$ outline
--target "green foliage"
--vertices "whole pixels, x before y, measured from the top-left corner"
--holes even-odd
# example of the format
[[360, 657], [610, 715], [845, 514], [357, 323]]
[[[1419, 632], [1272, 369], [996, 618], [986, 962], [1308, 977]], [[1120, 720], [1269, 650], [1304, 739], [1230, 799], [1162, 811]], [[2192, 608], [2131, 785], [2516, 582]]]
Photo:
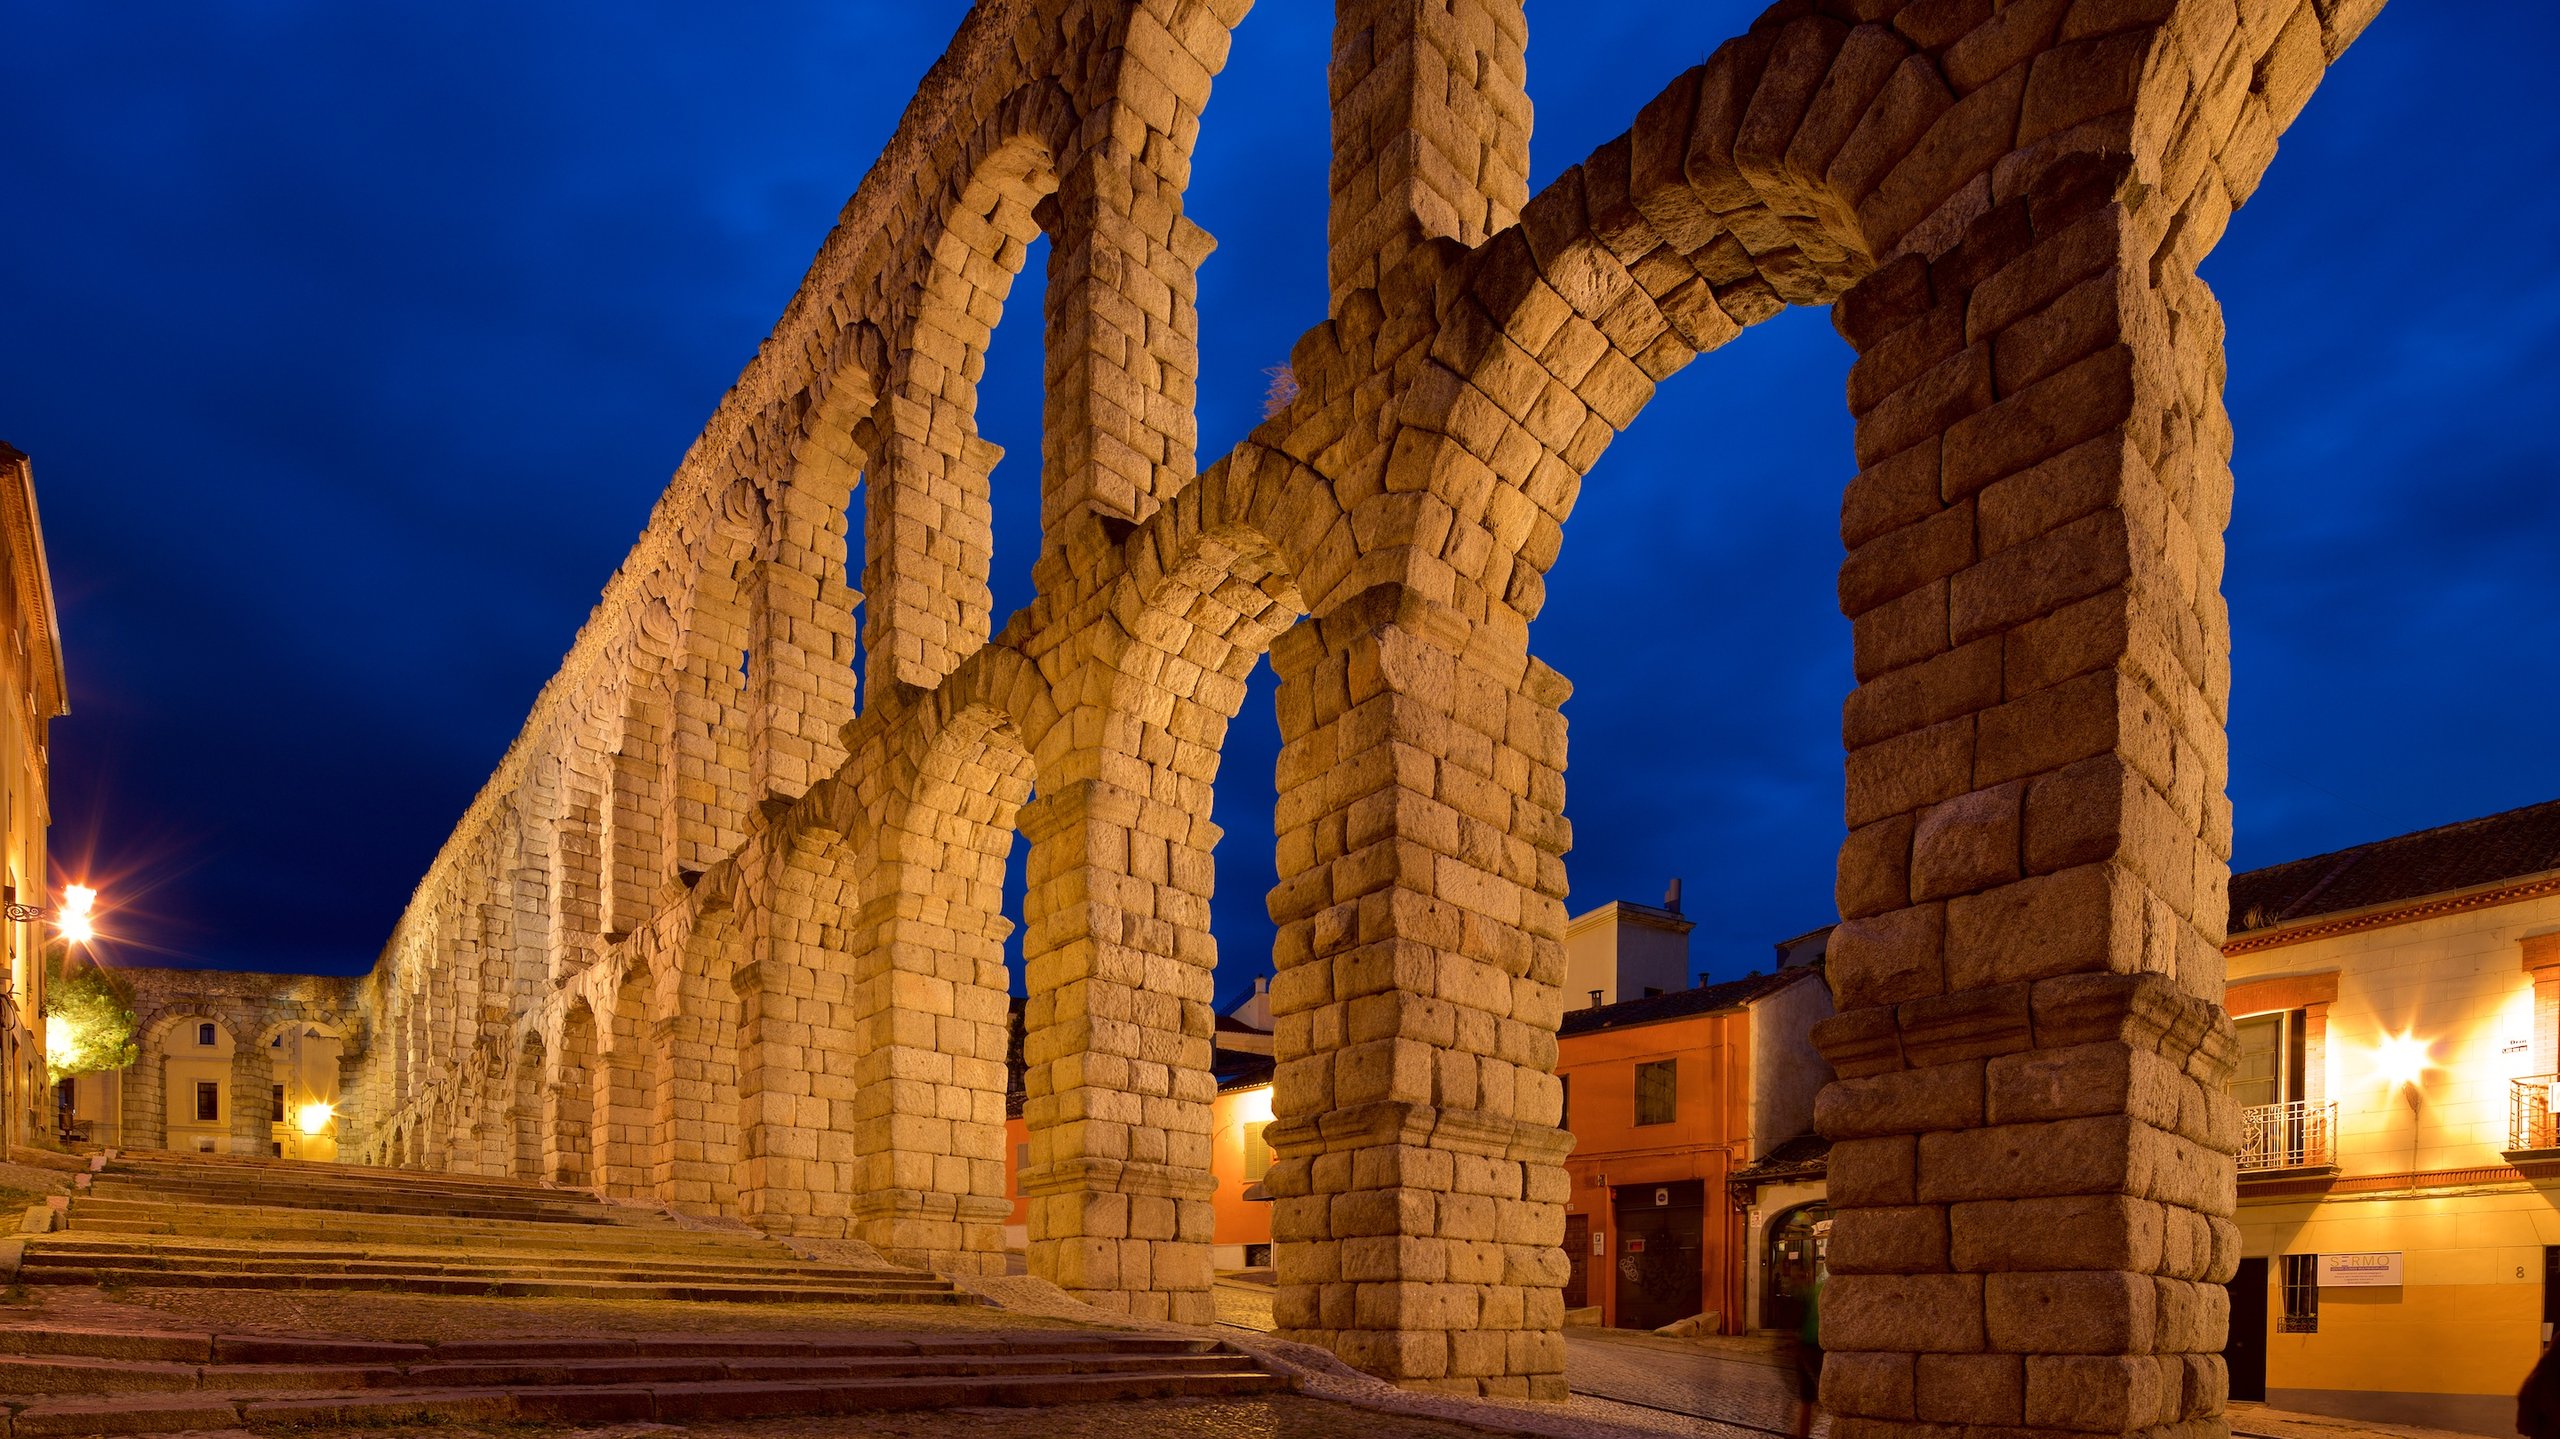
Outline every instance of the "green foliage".
[[[139, 1057], [131, 990], [91, 959], [73, 957], [69, 945], [57, 942], [47, 948], [47, 1074], [52, 1081], [71, 1075], [121, 1069]], [[67, 1045], [58, 1047], [51, 1043], [52, 1020], [59, 1018], [67, 1032]]]

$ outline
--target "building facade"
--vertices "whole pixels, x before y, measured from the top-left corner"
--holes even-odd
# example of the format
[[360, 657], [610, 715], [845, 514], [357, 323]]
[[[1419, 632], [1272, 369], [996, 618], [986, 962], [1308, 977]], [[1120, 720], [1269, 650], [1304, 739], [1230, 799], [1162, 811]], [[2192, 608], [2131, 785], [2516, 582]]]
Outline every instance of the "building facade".
[[[1575, 917], [1567, 930], [1589, 988], [1638, 996], [1567, 1012], [1558, 1039], [1565, 1127], [1574, 1137], [1566, 1212], [1567, 1302], [1579, 1322], [1648, 1329], [1707, 1314], [1720, 1333], [1794, 1324], [1819, 1253], [1810, 1228], [1823, 1216], [1823, 1141], [1811, 1132], [1815, 1096], [1831, 1074], [1809, 1041], [1813, 1026], [1833, 1011], [1820, 966], [1822, 931], [1781, 944], [1782, 968], [1722, 984], [1687, 986], [1689, 924], [1676, 910], [1612, 902]], [[1222, 1274], [1273, 1267], [1273, 1204], [1263, 1182], [1275, 1157], [1265, 1133], [1273, 1118], [1272, 1036], [1251, 1022], [1263, 1012], [1257, 993], [1216, 1022], [1217, 1092], [1212, 1104], [1213, 1267]], [[1016, 1195], [1012, 1225], [1027, 1227], [1033, 1199], [1020, 1188], [1029, 1135], [1018, 1116], [1009, 1124], [1009, 1191]]]
[[2231, 1088], [2243, 1105], [2238, 1213], [2244, 1258], [2232, 1286], [2229, 1367], [2232, 1397], [2321, 1413], [2497, 1434], [2512, 1432], [2515, 1392], [2560, 1318], [2560, 1148], [2551, 1121], [2555, 1071], [2560, 1071], [2560, 801], [2250, 872], [2234, 878], [2227, 1006], [2238, 1026], [2238, 1068]]
[[[46, 839], [50, 819], [49, 725], [68, 712], [67, 687], [51, 580], [28, 456], [0, 442], [0, 603], [10, 640], [0, 658], [0, 833], [0, 883], [6, 883], [8, 902], [50, 911], [57, 902]], [[40, 922], [0, 922], [0, 947], [5, 947], [6, 1015], [0, 1018], [0, 1138], [18, 1144], [45, 1127], [44, 1009], [45, 947], [53, 938], [50, 927]]]
[[1814, 1098], [1830, 1073], [1810, 1044], [1811, 1027], [1833, 1011], [1819, 968], [1800, 967], [1574, 1011], [1564, 1016], [1558, 1069], [1565, 1082], [1565, 1125], [1576, 1140], [1566, 1164], [1570, 1185], [1566, 1214], [1567, 1306], [1611, 1327], [1649, 1329], [1708, 1314], [1717, 1332], [1740, 1333], [1764, 1322], [1751, 1303], [1770, 1227], [1794, 1220], [1793, 1210], [1761, 1211], [1739, 1178], [1762, 1155], [1812, 1130]]
[[123, 966], [115, 974], [131, 987], [136, 1018], [137, 1059], [122, 1070], [64, 1077], [52, 1087], [50, 1120], [59, 1131], [92, 1144], [335, 1161], [347, 1114], [345, 1071], [357, 1055], [352, 978]]

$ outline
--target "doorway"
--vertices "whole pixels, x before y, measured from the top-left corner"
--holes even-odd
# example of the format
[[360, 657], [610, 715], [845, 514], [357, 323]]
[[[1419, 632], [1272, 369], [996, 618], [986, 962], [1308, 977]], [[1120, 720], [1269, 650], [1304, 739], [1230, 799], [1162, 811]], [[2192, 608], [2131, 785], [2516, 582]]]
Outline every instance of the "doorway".
[[1578, 1214], [1567, 1214], [1565, 1222], [1564, 1247], [1568, 1264], [1568, 1276], [1565, 1287], [1564, 1304], [1567, 1309], [1578, 1309], [1588, 1305], [1589, 1216]]
[[2243, 1258], [2229, 1287], [2229, 1324], [2224, 1355], [2228, 1372], [2228, 1395], [2233, 1400], [2265, 1400], [2268, 1327], [2268, 1261], [2264, 1258]]
[[1761, 1323], [1767, 1329], [1791, 1332], [1801, 1328], [1806, 1300], [1812, 1292], [1825, 1257], [1828, 1236], [1816, 1232], [1816, 1226], [1829, 1217], [1828, 1204], [1817, 1201], [1786, 1210], [1769, 1224], [1763, 1259], [1764, 1286]]
[[1690, 1180], [1661, 1184], [1619, 1186], [1612, 1189], [1616, 1236], [1615, 1326], [1652, 1330], [1696, 1315], [1702, 1310], [1704, 1181]]

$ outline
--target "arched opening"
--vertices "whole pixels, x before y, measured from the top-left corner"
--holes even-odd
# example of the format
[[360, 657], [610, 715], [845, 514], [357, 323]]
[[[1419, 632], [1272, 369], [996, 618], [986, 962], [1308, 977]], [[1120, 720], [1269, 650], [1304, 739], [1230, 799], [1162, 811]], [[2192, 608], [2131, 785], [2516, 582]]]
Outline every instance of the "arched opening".
[[662, 1128], [657, 1106], [660, 1095], [658, 1076], [663, 1066], [653, 1031], [650, 977], [646, 970], [637, 966], [626, 973], [613, 998], [611, 1042], [604, 1051], [603, 1086], [598, 1093], [604, 1137], [600, 1191], [618, 1197], [651, 1197], [657, 1193]]
[[526, 1033], [512, 1067], [512, 1101], [509, 1114], [512, 1143], [510, 1173], [517, 1179], [536, 1180], [546, 1177], [543, 1142], [544, 1078], [545, 1053], [539, 1031]]
[[595, 1183], [592, 1132], [595, 1120], [597, 1035], [594, 1014], [585, 1001], [571, 1001], [563, 1018], [555, 1078], [548, 1089], [551, 1111], [546, 1162], [549, 1177], [563, 1188], [584, 1188]]
[[1789, 1333], [1802, 1325], [1806, 1307], [1825, 1271], [1830, 1229], [1828, 1204], [1818, 1199], [1781, 1210], [1763, 1226], [1759, 1256], [1761, 1269], [1759, 1327]]
[[269, 1150], [282, 1157], [330, 1163], [340, 1159], [341, 1064], [346, 1041], [341, 1026], [325, 1021], [295, 1018], [270, 1026], [260, 1039], [271, 1073], [270, 1101], [273, 1112]]

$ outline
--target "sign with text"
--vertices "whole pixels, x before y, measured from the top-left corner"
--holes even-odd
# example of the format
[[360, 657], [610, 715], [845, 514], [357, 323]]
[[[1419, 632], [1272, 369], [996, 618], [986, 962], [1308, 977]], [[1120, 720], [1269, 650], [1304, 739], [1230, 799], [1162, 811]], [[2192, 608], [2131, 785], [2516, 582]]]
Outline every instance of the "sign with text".
[[2362, 1287], [2397, 1286], [2402, 1284], [2403, 1258], [2401, 1251], [2325, 1254], [2319, 1256], [2318, 1283], [2324, 1287]]

